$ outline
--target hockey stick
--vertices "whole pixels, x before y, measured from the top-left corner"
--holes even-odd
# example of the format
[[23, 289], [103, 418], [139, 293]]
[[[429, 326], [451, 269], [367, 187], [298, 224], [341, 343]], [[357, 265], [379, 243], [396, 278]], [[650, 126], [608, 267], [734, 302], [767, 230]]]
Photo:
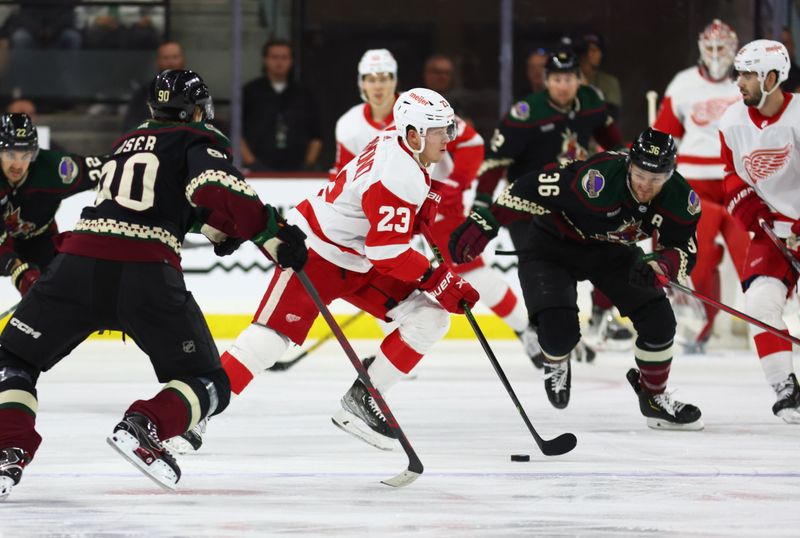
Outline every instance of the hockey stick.
[[[571, 433], [564, 433], [551, 440], [545, 440], [540, 436], [532, 424], [514, 391], [509, 381], [491, 348], [486, 338], [468, 306], [463, 304], [465, 314], [475, 334], [507, 392], [511, 398], [542, 453], [547, 456], [561, 455], [569, 452], [574, 449], [577, 443], [577, 437]], [[438, 247], [434, 242], [427, 226], [423, 223], [421, 227], [423, 234], [434, 253], [439, 263], [443, 263], [443, 258]]]
[[[270, 371], [286, 371], [292, 367], [308, 355], [323, 345], [334, 336], [334, 332], [330, 332], [317, 340], [316, 342], [293, 359], [286, 361], [278, 361], [271, 367], [266, 370]], [[355, 322], [363, 316], [366, 313], [362, 310], [354, 314], [342, 323], [339, 327], [343, 330], [347, 327]]]
[[762, 229], [769, 238], [782, 253], [796, 272], [800, 274], [800, 262], [780, 239], [769, 226], [769, 224], [763, 219], [759, 219], [759, 224]]
[[10, 307], [0, 314], [0, 320], [3, 319], [15, 311], [19, 304], [19, 301], [18, 301]]
[[424, 468], [420, 460], [392, 413], [383, 397], [373, 384], [365, 368], [343, 333], [340, 327], [319, 295], [304, 270], [294, 272], [307, 292], [314, 302], [356, 370], [359, 378], [363, 383], [384, 416], [389, 427], [398, 435], [398, 439], [409, 459], [408, 467], [398, 475], [392, 478], [380, 481], [384, 484], [394, 487], [401, 487], [409, 485], [423, 473]]
[[793, 336], [746, 314], [683, 285], [675, 281], [664, 278], [664, 282], [673, 288], [683, 292], [692, 296], [707, 304], [724, 311], [731, 315], [765, 330], [778, 337], [794, 344], [800, 346], [800, 339]]

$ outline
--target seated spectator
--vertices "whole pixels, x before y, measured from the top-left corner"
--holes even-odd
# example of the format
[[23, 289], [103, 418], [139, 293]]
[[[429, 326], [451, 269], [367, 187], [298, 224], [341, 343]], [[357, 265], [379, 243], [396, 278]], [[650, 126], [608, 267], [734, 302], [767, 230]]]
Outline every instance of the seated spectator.
[[270, 40], [264, 45], [262, 52], [264, 75], [247, 83], [242, 89], [243, 117], [243, 133], [241, 149], [243, 163], [252, 170], [277, 170], [281, 171], [305, 169], [313, 169], [317, 163], [322, 146], [321, 128], [315, 100], [309, 91], [290, 76], [293, 63], [293, 55], [291, 43], [281, 40]]
[[428, 57], [424, 65], [423, 74], [423, 86], [437, 92], [446, 98], [452, 107], [458, 114], [463, 116], [463, 107], [458, 98], [454, 95], [455, 67], [454, 63], [451, 58], [446, 55], [437, 53]]
[[77, 49], [81, 46], [81, 35], [74, 25], [74, 8], [79, 2], [75, 0], [27, 0], [21, 3], [19, 10], [7, 20], [12, 48], [17, 49], [46, 48]]
[[[147, 106], [148, 83], [142, 83], [132, 95], [129, 101], [127, 109], [122, 126], [123, 132], [127, 132], [135, 128], [150, 116]], [[158, 47], [156, 55], [156, 73], [169, 69], [185, 69], [185, 60], [182, 47], [177, 41], [168, 41], [163, 43]]]
[[549, 56], [548, 52], [543, 48], [539, 48], [530, 53], [527, 60], [527, 68], [526, 70], [527, 78], [530, 84], [531, 93], [536, 93], [545, 89], [545, 65]]
[[593, 33], [587, 33], [581, 37], [576, 45], [576, 52], [579, 56], [581, 70], [585, 83], [595, 87], [601, 91], [611, 114], [614, 119], [618, 119], [622, 103], [622, 98], [619, 80], [614, 76], [601, 70], [600, 68], [605, 50], [603, 38], [599, 34]]

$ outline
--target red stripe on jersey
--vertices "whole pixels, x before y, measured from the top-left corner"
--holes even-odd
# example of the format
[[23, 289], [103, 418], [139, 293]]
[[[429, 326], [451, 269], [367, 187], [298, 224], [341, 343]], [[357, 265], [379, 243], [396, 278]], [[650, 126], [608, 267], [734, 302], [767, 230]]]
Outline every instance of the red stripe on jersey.
[[380, 130], [386, 129], [394, 123], [393, 112], [394, 111], [390, 111], [389, 115], [381, 122], [376, 121], [373, 116], [371, 107], [369, 103], [364, 105], [364, 117], [368, 124], [374, 128]]
[[330, 172], [329, 176], [332, 181], [344, 167], [348, 163], [356, 156], [348, 150], [342, 143], [337, 141], [337, 149], [335, 162], [333, 168]]
[[677, 164], [687, 164], [710, 165], [717, 165], [724, 164], [723, 159], [717, 156], [712, 157], [708, 156], [682, 155], [678, 155], [677, 160]]
[[362, 255], [355, 250], [338, 244], [333, 241], [325, 235], [313, 209], [313, 208], [308, 200], [305, 200], [295, 207], [304, 217], [316, 236], [323, 241], [336, 247], [342, 251], [359, 257]]
[[[792, 343], [768, 332], [763, 332], [758, 334], [754, 335], [753, 339], [760, 359], [782, 351], [791, 352], [792, 350]], [[780, 332], [787, 335], [789, 334], [787, 330], [783, 330]]]
[[676, 138], [681, 138], [685, 133], [685, 129], [682, 123], [675, 114], [673, 109], [671, 97], [667, 95], [662, 102], [657, 115], [652, 127], [659, 131], [667, 133]]

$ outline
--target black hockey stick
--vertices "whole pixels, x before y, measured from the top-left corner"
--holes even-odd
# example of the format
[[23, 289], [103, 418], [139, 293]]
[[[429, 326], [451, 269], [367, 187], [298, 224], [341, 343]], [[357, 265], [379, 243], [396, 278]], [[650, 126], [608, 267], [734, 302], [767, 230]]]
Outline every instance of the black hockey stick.
[[[301, 360], [324, 344], [334, 336], [334, 332], [329, 332], [297, 356], [290, 360], [284, 361], [278, 361], [271, 367], [266, 370], [270, 371], [285, 371], [291, 368]], [[343, 330], [347, 327], [355, 322], [363, 316], [366, 313], [362, 310], [354, 314], [342, 323], [339, 327]]]
[[13, 313], [19, 305], [19, 301], [18, 301], [10, 307], [0, 314], [0, 319], [4, 319], [7, 316]]
[[[564, 433], [551, 440], [545, 440], [540, 436], [532, 424], [489, 344], [473, 315], [470, 308], [463, 304], [465, 314], [475, 334], [507, 392], [511, 398], [542, 453], [547, 456], [554, 456], [568, 453], [576, 447], [577, 439], [573, 433]], [[428, 227], [424, 223], [421, 227], [424, 235], [439, 262], [443, 264], [443, 258], [439, 249], [433, 241]]]
[[340, 327], [319, 295], [314, 286], [303, 270], [294, 272], [303, 286], [316, 305], [354, 367], [357, 371], [359, 379], [362, 381], [385, 418], [389, 426], [398, 436], [399, 441], [408, 457], [409, 461], [408, 468], [395, 477], [380, 481], [384, 484], [394, 487], [400, 487], [407, 486], [418, 478], [423, 472], [424, 468], [420, 460], [392, 413], [387, 403], [372, 382], [365, 368], [343, 333]]
[[796, 272], [800, 274], [800, 262], [792, 253], [770, 227], [768, 223], [763, 219], [760, 218], [758, 223], [767, 236], [775, 245], [779, 249]]

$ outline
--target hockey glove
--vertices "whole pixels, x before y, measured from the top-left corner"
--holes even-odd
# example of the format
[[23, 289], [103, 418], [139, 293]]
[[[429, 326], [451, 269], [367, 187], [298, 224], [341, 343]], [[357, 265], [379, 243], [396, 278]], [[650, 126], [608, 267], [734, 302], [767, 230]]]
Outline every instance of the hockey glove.
[[17, 265], [21, 264], [22, 262], [17, 253], [9, 250], [0, 255], [0, 273], [4, 276], [10, 276]]
[[660, 260], [657, 254], [649, 254], [636, 260], [631, 268], [629, 275], [629, 281], [632, 285], [642, 287], [666, 287], [669, 282], [669, 268], [663, 260]]
[[10, 276], [13, 284], [23, 296], [25, 295], [41, 275], [40, 270], [34, 265], [24, 262], [17, 266], [12, 272]]
[[753, 232], [757, 235], [763, 234], [763, 231], [759, 223], [759, 219], [764, 219], [771, 227], [773, 222], [770, 209], [751, 187], [748, 187], [739, 191], [727, 201], [727, 211], [738, 221], [744, 226], [747, 231]]
[[479, 294], [468, 282], [458, 275], [454, 274], [448, 265], [443, 264], [429, 270], [421, 279], [419, 288], [431, 294], [446, 311], [463, 315], [465, 306], [472, 308], [479, 299]]
[[286, 223], [272, 206], [265, 205], [265, 210], [267, 214], [267, 228], [252, 238], [253, 242], [265, 251], [280, 267], [297, 271], [303, 268], [308, 256], [308, 252], [305, 243], [306, 235], [297, 226]]
[[471, 261], [482, 253], [489, 241], [496, 237], [500, 226], [490, 211], [486, 208], [474, 207], [468, 217], [451, 235], [448, 247], [452, 258], [457, 264]]
[[431, 228], [434, 224], [438, 210], [439, 205], [441, 201], [441, 195], [436, 191], [432, 189], [428, 193], [425, 200], [419, 210], [415, 218], [413, 230], [414, 233], [421, 233], [421, 228], [423, 224], [428, 228]]

